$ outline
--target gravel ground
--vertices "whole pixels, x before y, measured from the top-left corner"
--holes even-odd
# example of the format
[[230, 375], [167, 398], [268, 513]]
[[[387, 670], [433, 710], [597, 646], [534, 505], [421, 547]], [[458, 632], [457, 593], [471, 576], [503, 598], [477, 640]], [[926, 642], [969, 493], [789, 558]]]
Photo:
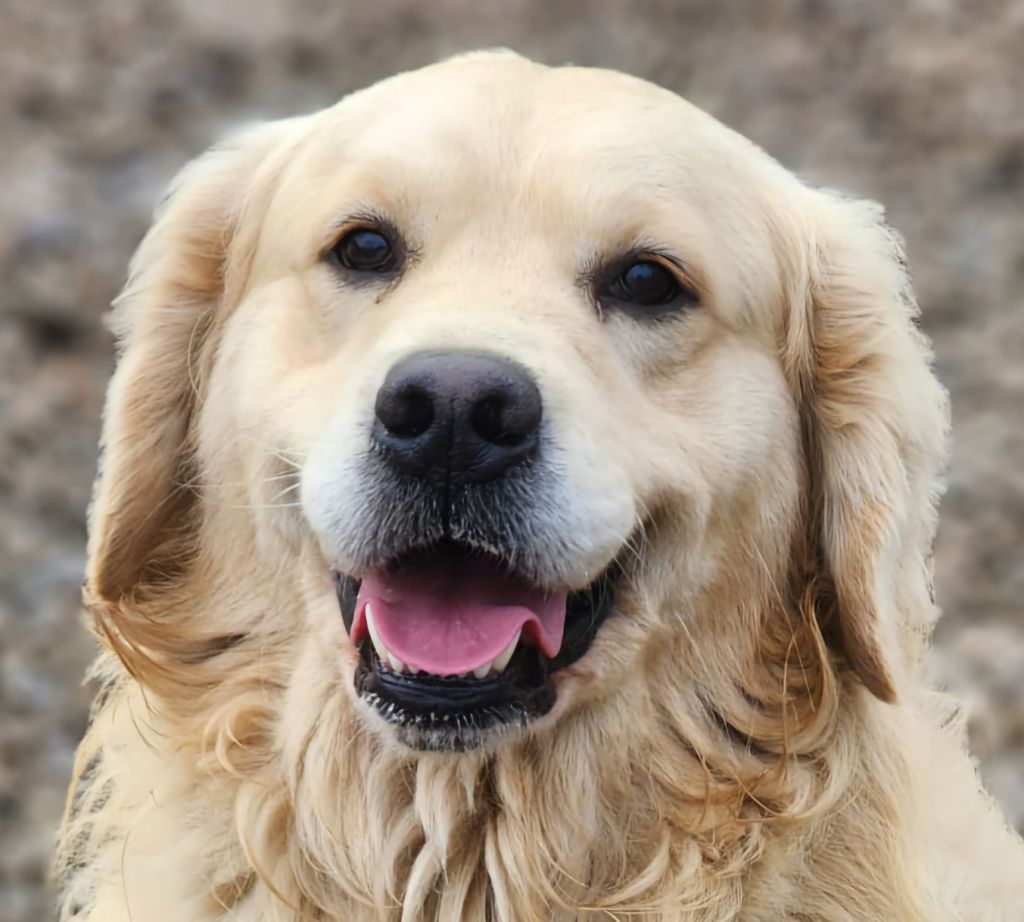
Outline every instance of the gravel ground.
[[938, 593], [945, 610], [934, 661], [941, 679], [972, 704], [972, 742], [990, 786], [1024, 829], [1024, 415], [1024, 232], [1024, 2], [1020, 0], [908, 0], [727, 2], [694, 0], [635, 3], [515, 0], [490, 5], [464, 0], [378, 0], [374, 3], [207, 0], [0, 0], [0, 602], [0, 922], [50, 919], [45, 877], [75, 743], [84, 726], [88, 695], [79, 682], [91, 651], [76, 606], [83, 563], [84, 528], [104, 386], [111, 369], [111, 347], [100, 322], [161, 188], [176, 168], [237, 121], [309, 111], [384, 75], [468, 48], [506, 45], [550, 63], [576, 62], [624, 69], [672, 87], [747, 135], [808, 179], [884, 201], [895, 226], [905, 234], [941, 376], [953, 394], [955, 442], [937, 554]]

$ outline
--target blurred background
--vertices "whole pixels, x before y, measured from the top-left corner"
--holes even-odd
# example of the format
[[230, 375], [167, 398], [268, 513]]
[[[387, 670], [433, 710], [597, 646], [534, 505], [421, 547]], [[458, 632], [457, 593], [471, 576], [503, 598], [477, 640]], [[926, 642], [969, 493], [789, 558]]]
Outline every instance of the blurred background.
[[373, 0], [274, 0], [0, 0], [0, 565], [0, 922], [35, 922], [51, 918], [45, 880], [74, 748], [84, 727], [88, 696], [80, 681], [92, 651], [78, 608], [88, 504], [104, 390], [112, 365], [111, 341], [100, 323], [162, 188], [176, 170], [236, 122], [313, 111], [376, 79], [465, 49], [504, 45], [551, 64], [571, 62], [626, 70], [674, 89], [749, 137], [809, 181], [881, 200], [906, 240], [928, 332], [934, 341], [939, 374], [952, 393], [955, 437], [936, 559], [939, 599], [945, 610], [933, 662], [937, 676], [971, 703], [971, 743], [988, 783], [1019, 828], [1024, 828], [1024, 119], [1024, 2], [1020, 0], [754, 0], [614, 3], [571, 0]]

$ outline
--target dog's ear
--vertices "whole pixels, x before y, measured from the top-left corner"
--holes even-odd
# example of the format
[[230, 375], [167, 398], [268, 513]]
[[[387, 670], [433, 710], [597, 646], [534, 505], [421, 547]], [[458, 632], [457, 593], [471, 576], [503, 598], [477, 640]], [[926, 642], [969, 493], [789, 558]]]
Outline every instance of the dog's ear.
[[186, 557], [195, 505], [189, 435], [203, 387], [203, 376], [222, 305], [245, 274], [256, 234], [243, 232], [271, 182], [268, 161], [296, 129], [291, 122], [276, 122], [255, 127], [194, 160], [173, 181], [131, 263], [128, 281], [112, 312], [112, 327], [118, 340], [119, 360], [108, 392], [102, 441], [102, 458], [91, 510], [87, 592], [94, 601], [113, 603], [155, 581], [170, 578]]
[[833, 637], [862, 683], [882, 701], [896, 700], [903, 673], [918, 656], [936, 614], [931, 595], [930, 557], [947, 425], [947, 395], [932, 372], [930, 347], [916, 326], [918, 316], [900, 240], [883, 222], [882, 209], [873, 203], [849, 201], [815, 192], [816, 206], [804, 289], [788, 332], [788, 353], [801, 394], [810, 483], [809, 536], [819, 584], [827, 588], [819, 606]]

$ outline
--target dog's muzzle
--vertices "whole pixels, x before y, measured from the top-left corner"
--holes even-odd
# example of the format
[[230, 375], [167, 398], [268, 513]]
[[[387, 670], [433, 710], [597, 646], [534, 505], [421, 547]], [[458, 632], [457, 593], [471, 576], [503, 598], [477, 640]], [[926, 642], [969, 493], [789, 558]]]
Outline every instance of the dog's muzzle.
[[507, 359], [482, 353], [420, 352], [401, 361], [390, 370], [376, 397], [372, 453], [386, 487], [380, 496], [378, 545], [392, 552], [361, 578], [337, 574], [338, 593], [345, 627], [361, 654], [354, 681], [358, 695], [398, 729], [401, 740], [418, 749], [463, 749], [483, 744], [495, 729], [521, 725], [550, 711], [557, 697], [552, 675], [584, 654], [611, 609], [615, 565], [580, 592], [537, 584], [519, 563], [529, 557], [531, 479], [542, 448], [543, 403], [538, 386], [525, 368]]

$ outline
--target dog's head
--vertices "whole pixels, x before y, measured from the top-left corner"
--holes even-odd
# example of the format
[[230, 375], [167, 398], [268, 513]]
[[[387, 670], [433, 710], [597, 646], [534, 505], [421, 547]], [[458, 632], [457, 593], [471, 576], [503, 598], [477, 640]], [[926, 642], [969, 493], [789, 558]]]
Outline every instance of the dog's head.
[[843, 681], [893, 700], [929, 618], [927, 561], [944, 424], [944, 396], [930, 372], [898, 245], [874, 207], [807, 188], [755, 147], [672, 94], [632, 78], [593, 69], [546, 69], [509, 54], [472, 55], [386, 81], [311, 117], [264, 125], [201, 157], [181, 174], [139, 251], [115, 316], [123, 350], [107, 409], [104, 465], [93, 512], [89, 590], [107, 633], [139, 678], [154, 683], [203, 670], [220, 657], [256, 673], [272, 650], [282, 684], [334, 693], [377, 733], [418, 750], [489, 747], [510, 736], [556, 734], [577, 715], [682, 692], [714, 705], [714, 717], [783, 747], [768, 723], [804, 694], [813, 714]]

